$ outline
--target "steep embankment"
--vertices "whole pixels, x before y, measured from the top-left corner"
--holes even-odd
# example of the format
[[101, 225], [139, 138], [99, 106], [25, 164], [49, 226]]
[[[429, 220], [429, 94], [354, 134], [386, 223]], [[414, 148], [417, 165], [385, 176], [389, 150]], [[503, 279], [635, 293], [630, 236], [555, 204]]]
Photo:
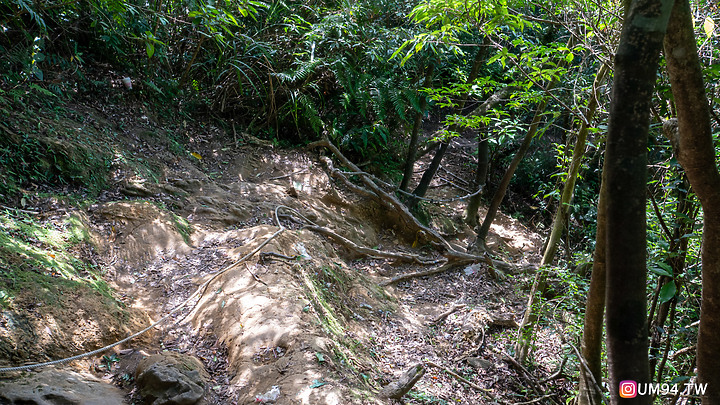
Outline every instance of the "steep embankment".
[[[337, 404], [378, 402], [377, 390], [417, 362], [428, 361], [462, 374], [475, 386], [471, 388], [437, 367], [431, 368], [409, 394], [409, 403], [481, 403], [489, 399], [514, 398], [523, 391], [513, 380], [518, 374], [502, 356], [514, 332], [514, 320], [521, 312], [525, 300], [518, 296], [526, 275], [507, 273], [493, 280], [482, 263], [382, 288], [390, 277], [423, 267], [359, 254], [303, 227], [309, 220], [364, 247], [435, 257], [433, 246], [413, 244], [414, 235], [404, 235], [386, 210], [331, 180], [313, 152], [276, 150], [243, 133], [234, 138], [215, 127], [186, 122], [164, 127], [140, 108], [75, 106], [52, 118], [39, 113], [37, 122], [11, 130], [48, 149], [38, 157], [58, 156], [85, 183], [106, 172], [108, 182], [97, 181], [98, 193], [85, 195], [70, 178], [66, 190], [28, 183], [20, 198], [10, 198], [19, 208], [4, 207], [0, 237], [1, 281], [0, 366], [59, 358], [107, 345], [160, 319], [212, 279], [185, 311], [177, 312], [158, 328], [107, 353], [64, 367], [93, 372], [96, 377], [111, 377], [134, 398], [143, 389], [133, 390], [136, 366], [147, 355], [165, 350], [197, 357], [206, 373], [205, 396], [210, 403], [253, 403], [260, 394], [280, 392], [277, 403]], [[538, 237], [513, 220], [502, 217], [489, 243], [511, 262], [531, 262], [539, 247]], [[466, 246], [473, 232], [460, 222], [460, 202], [429, 209], [432, 224], [455, 245]], [[81, 170], [99, 160], [105, 163], [87, 173]], [[259, 253], [237, 262], [269, 239]], [[546, 331], [546, 344], [557, 337], [557, 331]], [[452, 194], [452, 189], [439, 187], [435, 195]], [[56, 159], [49, 168], [64, 174]], [[458, 170], [457, 178], [470, 176]], [[41, 133], [32, 135], [33, 124]], [[554, 388], [566, 388], [560, 380]]]

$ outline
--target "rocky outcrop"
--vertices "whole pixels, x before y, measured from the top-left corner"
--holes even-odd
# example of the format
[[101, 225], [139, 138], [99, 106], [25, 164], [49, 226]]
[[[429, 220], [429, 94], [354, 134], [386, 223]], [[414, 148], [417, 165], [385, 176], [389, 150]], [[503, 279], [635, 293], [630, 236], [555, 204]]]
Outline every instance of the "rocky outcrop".
[[17, 405], [23, 404], [44, 405], [117, 405], [126, 404], [123, 391], [90, 375], [85, 375], [74, 372], [49, 369], [10, 381], [0, 381], [0, 404]]
[[147, 357], [140, 362], [135, 373], [136, 384], [145, 404], [160, 405], [193, 405], [202, 403], [209, 377], [202, 364], [197, 358], [190, 356], [168, 352]]

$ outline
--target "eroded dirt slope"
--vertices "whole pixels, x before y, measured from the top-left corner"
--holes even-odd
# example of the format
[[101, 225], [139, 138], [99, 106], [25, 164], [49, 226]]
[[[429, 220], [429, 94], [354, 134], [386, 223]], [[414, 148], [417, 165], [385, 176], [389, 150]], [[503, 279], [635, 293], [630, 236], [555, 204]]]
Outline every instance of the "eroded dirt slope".
[[[483, 390], [467, 387], [438, 368], [430, 368], [406, 399], [410, 403], [482, 403], [497, 399], [515, 401], [527, 394], [516, 369], [503, 359], [524, 306], [525, 265], [512, 268], [493, 280], [482, 263], [386, 287], [380, 285], [394, 275], [417, 270], [419, 265], [400, 265], [387, 260], [362, 257], [301, 226], [308, 220], [342, 235], [358, 245], [379, 249], [435, 255], [431, 246], [410, 246], [414, 235], [401, 235], [383, 209], [330, 180], [313, 152], [279, 150], [246, 142], [243, 146], [214, 127], [190, 128], [185, 152], [172, 154], [153, 132], [156, 126], [150, 120], [126, 122], [116, 144], [144, 156], [155, 177], [118, 164], [113, 185], [88, 205], [56, 207], [43, 196], [32, 200], [38, 212], [77, 216], [92, 237], [88, 250], [76, 253], [100, 266], [116, 300], [125, 307], [122, 316], [108, 317], [103, 306], [73, 299], [58, 305], [68, 313], [52, 318], [58, 329], [79, 337], [76, 345], [60, 350], [47, 343], [54, 329], [42, 327], [50, 321], [49, 312], [40, 312], [26, 329], [20, 323], [7, 321], [10, 311], [5, 311], [3, 364], [61, 357], [112, 342], [162, 317], [185, 300], [217, 272], [232, 267], [207, 286], [198, 298], [156, 330], [117, 349], [111, 363], [97, 358], [69, 366], [111, 377], [133, 397], [132, 368], [144, 355], [166, 350], [197, 356], [211, 376], [207, 402], [214, 404], [248, 404], [278, 386], [278, 404], [323, 404], [382, 403], [376, 392], [413, 364], [426, 360], [460, 373]], [[510, 218], [500, 217], [489, 243], [508, 262], [523, 264], [537, 262], [540, 238]], [[473, 232], [460, 221], [461, 202], [430, 209], [432, 224], [457, 246], [468, 246]], [[559, 359], [556, 353], [539, 351], [547, 360], [539, 362], [549, 373]], [[257, 254], [237, 262], [272, 236], [277, 235]], [[438, 186], [436, 198], [458, 192]], [[111, 118], [114, 113], [94, 111], [98, 121]], [[35, 346], [9, 354], [27, 340]], [[279, 222], [287, 229], [280, 234], [275, 212], [281, 205]], [[29, 304], [21, 304], [11, 316], [30, 309]], [[557, 332], [549, 330], [546, 343], [557, 338]], [[567, 382], [559, 380], [556, 388], [565, 390]], [[456, 177], [470, 177], [459, 168]]]

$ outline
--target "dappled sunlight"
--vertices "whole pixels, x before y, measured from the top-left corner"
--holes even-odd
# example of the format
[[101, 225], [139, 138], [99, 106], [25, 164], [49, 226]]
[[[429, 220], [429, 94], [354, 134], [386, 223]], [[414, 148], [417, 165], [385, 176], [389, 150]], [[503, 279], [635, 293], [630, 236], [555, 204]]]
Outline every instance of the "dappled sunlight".
[[[542, 241], [539, 235], [532, 232], [518, 221], [509, 217], [503, 216], [503, 218], [499, 218], [491, 225], [490, 230], [499, 237], [502, 244], [510, 248], [510, 253], [514, 256], [520, 253], [527, 254], [537, 254], [542, 246]], [[491, 247], [491, 241], [487, 244]]]

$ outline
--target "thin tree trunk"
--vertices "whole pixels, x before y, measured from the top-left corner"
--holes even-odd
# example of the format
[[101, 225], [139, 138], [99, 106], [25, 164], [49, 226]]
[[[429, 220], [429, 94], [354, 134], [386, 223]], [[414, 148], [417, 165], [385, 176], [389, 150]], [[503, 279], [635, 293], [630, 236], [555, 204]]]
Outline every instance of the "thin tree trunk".
[[[411, 210], [420, 201], [418, 197], [424, 197], [431, 182], [436, 173], [451, 141], [447, 140], [441, 143], [430, 165], [423, 174], [419, 183], [413, 192], [414, 197], [409, 197], [407, 205]], [[469, 84], [473, 83], [477, 77], [484, 58], [484, 52], [479, 50], [476, 55], [467, 82]], [[462, 113], [469, 95], [465, 94], [454, 111], [458, 114]], [[458, 127], [454, 126], [449, 130], [457, 132]]]
[[[654, 375], [659, 356], [660, 344], [663, 337], [667, 340], [671, 340], [665, 328], [665, 324], [671, 308], [681, 292], [681, 275], [684, 271], [689, 238], [684, 236], [692, 232], [696, 210], [689, 194], [690, 186], [685, 175], [681, 172], [682, 182], [675, 190], [677, 199], [673, 232], [667, 235], [669, 246], [667, 250], [668, 261], [674, 277], [660, 276], [655, 301], [657, 301], [661, 287], [674, 279], [677, 287], [676, 295], [672, 300], [661, 303], [658, 307], [656, 316], [652, 319], [653, 311], [651, 309], [649, 321], [651, 325], [650, 355], [650, 364], [651, 378]], [[663, 374], [660, 368], [657, 372], [658, 378], [654, 378], [656, 382], [662, 382], [659, 377]]]
[[[479, 191], [485, 187], [489, 164], [489, 143], [488, 138], [480, 135], [478, 137], [478, 162], [474, 180], [472, 186], [472, 191]], [[482, 194], [480, 193], [470, 198], [466, 209], [464, 222], [473, 227], [478, 226], [478, 211], [481, 201]]]
[[595, 383], [599, 384], [602, 380], [602, 355], [603, 322], [605, 307], [606, 263], [605, 254], [607, 229], [606, 224], [607, 182], [604, 177], [604, 170], [603, 172], [597, 212], [596, 228], [596, 242], [593, 261], [591, 280], [586, 303], [581, 350], [585, 361], [592, 376], [592, 379], [584, 367], [580, 368], [578, 395], [578, 405], [600, 405], [602, 395]]
[[424, 172], [418, 185], [413, 192], [413, 197], [410, 197], [408, 204], [408, 208], [413, 209], [420, 200], [418, 197], [424, 197], [434, 176], [435, 175], [446, 152], [449, 146], [449, 140], [441, 143], [429, 166]]
[[[521, 144], [499, 185], [497, 190], [494, 195], [483, 222], [477, 234], [477, 244], [476, 249], [484, 250], [486, 238], [490, 227], [496, 215], [500, 205], [507, 191], [507, 188], [520, 162], [523, 158], [529, 148], [530, 144], [536, 133], [549, 98], [547, 96], [537, 107], [531, 124]], [[554, 87], [557, 81], [553, 81], [547, 88], [548, 91]]]
[[205, 36], [201, 36], [191, 58], [184, 71], [179, 81], [179, 87], [184, 87], [185, 84], [194, 63], [201, 49], [204, 42], [205, 42], [206, 38]]
[[[481, 187], [484, 187], [489, 165], [489, 146], [488, 139], [478, 136], [478, 161], [475, 175], [471, 191], [480, 191]], [[481, 105], [468, 115], [471, 116], [484, 116], [492, 108], [497, 104], [505, 100], [508, 95], [513, 92], [519, 90], [519, 88], [510, 86], [497, 91], [491, 96]], [[478, 222], [478, 210], [482, 196], [478, 193], [470, 199], [465, 215], [465, 222], [473, 226], [477, 226]]]
[[631, 384], [619, 385], [623, 380], [633, 380], [640, 384], [649, 383], [647, 306], [646, 301], [646, 189], [647, 143], [649, 127], [649, 115], [657, 73], [660, 50], [670, 14], [672, 0], [634, 0], [624, 21], [615, 61], [615, 72], [612, 91], [604, 169], [607, 182], [606, 295], [608, 367], [610, 377], [609, 386], [612, 403], [617, 404], [623, 398], [623, 403], [650, 404], [653, 396], [643, 395], [626, 398], [626, 394], [632, 394]]
[[665, 56], [677, 113], [678, 132], [670, 133], [674, 151], [703, 207], [704, 221], [702, 251], [702, 298], [700, 324], [697, 347], [698, 381], [702, 384], [707, 384], [707, 390], [702, 397], [702, 403], [707, 405], [720, 403], [720, 367], [716, 364], [720, 358], [720, 276], [720, 177], [715, 160], [715, 152], [710, 123], [710, 111], [704, 87], [703, 79], [694, 36], [691, 10], [687, 0], [676, 0], [665, 40]]
[[[412, 130], [405, 164], [404, 173], [399, 189], [403, 191], [407, 191], [409, 183], [413, 174], [414, 164], [416, 160], [416, 155], [420, 129], [422, 125], [423, 116], [427, 107], [426, 97], [422, 93], [418, 92], [420, 99], [420, 111], [417, 112]], [[430, 86], [434, 70], [434, 64], [431, 63], [427, 68], [423, 86], [428, 87]]]
[[566, 181], [561, 197], [560, 203], [555, 215], [551, 232], [547, 242], [543, 257], [540, 264], [540, 269], [536, 274], [533, 286], [534, 293], [530, 294], [523, 319], [518, 330], [518, 339], [516, 347], [516, 356], [518, 361], [524, 363], [532, 340], [534, 326], [537, 319], [537, 314], [534, 310], [538, 300], [546, 290], [546, 280], [547, 272], [544, 267], [551, 265], [556, 253], [559, 242], [566, 225], [570, 208], [574, 194], [574, 190], [580, 167], [585, 153], [588, 131], [588, 126], [595, 114], [598, 105], [597, 96], [597, 90], [609, 70], [606, 65], [601, 65], [596, 75], [591, 96], [584, 114], [584, 120], [578, 133]]

